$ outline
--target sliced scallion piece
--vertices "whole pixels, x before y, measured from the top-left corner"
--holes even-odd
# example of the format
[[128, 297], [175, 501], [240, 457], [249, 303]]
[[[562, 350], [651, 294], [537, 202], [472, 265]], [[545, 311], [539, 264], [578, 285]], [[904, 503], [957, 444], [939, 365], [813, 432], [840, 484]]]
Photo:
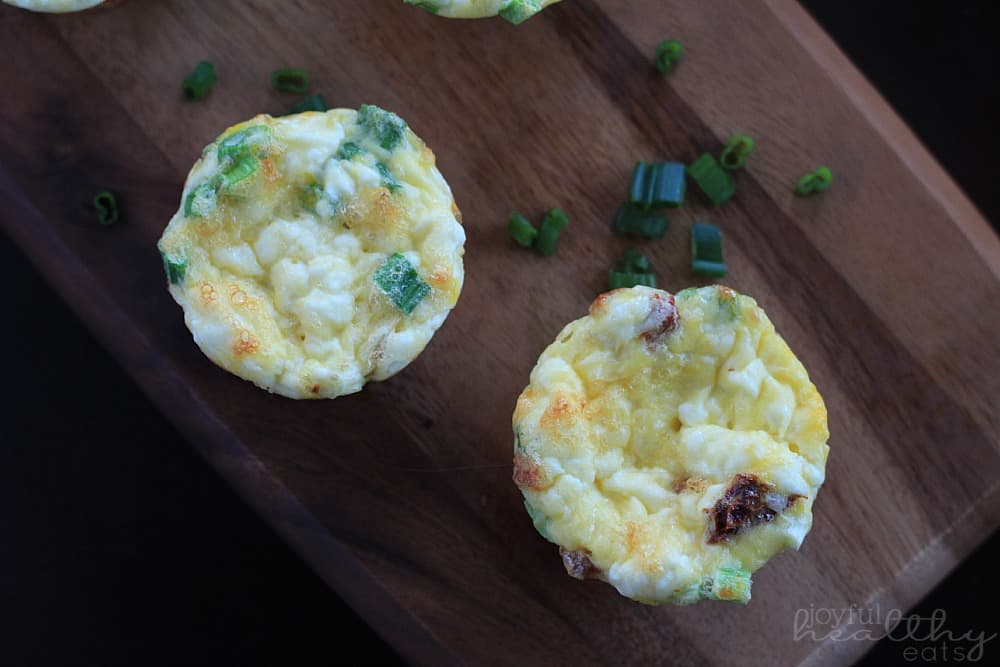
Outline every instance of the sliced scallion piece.
[[217, 76], [215, 68], [213, 64], [202, 60], [184, 80], [182, 84], [182, 91], [185, 98], [192, 101], [199, 101], [206, 97], [217, 80]]
[[96, 194], [93, 198], [93, 204], [97, 212], [99, 224], [103, 226], [110, 226], [116, 223], [119, 219], [119, 210], [115, 196], [110, 191], [103, 191]]
[[683, 58], [683, 47], [680, 41], [673, 39], [663, 41], [657, 45], [654, 57], [654, 64], [657, 70], [661, 73], [666, 73], [672, 70]]
[[344, 142], [339, 148], [336, 156], [338, 160], [350, 160], [364, 151], [359, 145], [353, 142]]
[[511, 0], [505, 6], [498, 11], [498, 15], [515, 24], [519, 24], [541, 11], [541, 6], [539, 0]]
[[184, 215], [187, 217], [205, 217], [217, 206], [217, 195], [215, 186], [210, 183], [202, 183], [190, 191], [184, 201]]
[[541, 224], [535, 244], [536, 249], [544, 256], [550, 256], [554, 253], [561, 231], [568, 225], [568, 218], [565, 213], [558, 209], [550, 209], [545, 215]]
[[727, 267], [723, 260], [722, 247], [722, 234], [718, 227], [708, 224], [695, 222], [692, 226], [691, 235], [692, 259], [692, 272], [696, 275], [708, 277], [721, 277], [726, 275]]
[[687, 173], [700, 189], [713, 204], [720, 205], [730, 199], [736, 193], [735, 183], [732, 178], [721, 166], [711, 154], [705, 153], [687, 168]]
[[407, 127], [406, 123], [397, 115], [373, 105], [362, 105], [359, 109], [357, 116], [357, 123], [360, 127], [373, 134], [381, 147], [388, 151], [393, 150], [403, 138]]
[[179, 260], [172, 259], [165, 253], [161, 250], [161, 257], [163, 261], [165, 272], [168, 278], [170, 284], [176, 285], [181, 283], [184, 279], [188, 263], [186, 258]]
[[806, 196], [818, 192], [827, 190], [833, 182], [833, 175], [829, 167], [823, 166], [814, 171], [804, 175], [796, 183], [795, 193], [800, 196]]
[[442, 6], [440, 3], [423, 0], [405, 0], [406, 3], [423, 9], [433, 14], [437, 14], [441, 10]]
[[265, 157], [273, 135], [271, 128], [264, 125], [250, 125], [225, 136], [219, 143], [217, 154], [220, 162], [225, 163], [234, 162], [244, 154], [252, 152], [259, 157]]
[[285, 115], [292, 115], [311, 111], [316, 112], [325, 112], [330, 108], [324, 97], [320, 92], [306, 98], [289, 109]]
[[648, 258], [640, 254], [633, 249], [627, 249], [622, 260], [608, 273], [609, 289], [627, 288], [642, 285], [650, 287], [656, 287], [655, 275], [650, 270], [650, 264]]
[[720, 164], [726, 169], [733, 170], [742, 168], [744, 166], [746, 159], [755, 149], [755, 142], [751, 137], [744, 135], [733, 135], [727, 142], [726, 146], [720, 155], [719, 160]]
[[405, 314], [409, 315], [430, 290], [430, 286], [421, 279], [417, 271], [405, 256], [399, 253], [394, 253], [375, 271], [374, 282], [390, 299], [397, 308]]
[[651, 239], [659, 239], [663, 237], [669, 224], [668, 218], [664, 215], [654, 213], [625, 203], [619, 209], [614, 220], [614, 229], [620, 233], [636, 235]]
[[746, 604], [750, 601], [752, 584], [751, 575], [748, 571], [735, 568], [720, 568], [713, 576], [704, 578], [699, 588], [699, 599], [732, 601]]
[[508, 230], [510, 235], [517, 243], [523, 247], [531, 247], [535, 242], [539, 234], [537, 229], [526, 217], [521, 214], [516, 212], [512, 212], [508, 220]]
[[376, 168], [382, 179], [382, 183], [392, 194], [402, 188], [400, 183], [391, 172], [387, 165], [380, 162], [376, 164]]
[[271, 74], [271, 82], [274, 89], [280, 92], [286, 92], [298, 94], [304, 94], [308, 91], [309, 85], [309, 75], [302, 69], [292, 68], [274, 70]]
[[219, 173], [217, 178], [220, 191], [225, 192], [232, 189], [255, 174], [259, 167], [259, 163], [258, 159], [248, 152], [237, 157], [230, 167]]
[[663, 207], [677, 207], [683, 203], [685, 192], [685, 168], [683, 164], [672, 162], [648, 163], [640, 161], [636, 163], [631, 182], [629, 194], [629, 202], [634, 206], [645, 209]]

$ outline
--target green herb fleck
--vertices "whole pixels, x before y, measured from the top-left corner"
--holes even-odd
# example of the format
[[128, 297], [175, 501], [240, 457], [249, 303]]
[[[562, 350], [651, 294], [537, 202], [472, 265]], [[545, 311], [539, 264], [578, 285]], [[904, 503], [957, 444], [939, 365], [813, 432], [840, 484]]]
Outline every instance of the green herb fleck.
[[391, 151], [399, 144], [403, 137], [407, 127], [406, 123], [397, 115], [373, 105], [362, 105], [358, 112], [357, 121], [358, 125], [368, 132], [373, 134], [378, 144], [387, 151]]
[[419, 303], [430, 291], [430, 286], [420, 278], [419, 274], [406, 257], [399, 253], [394, 253], [375, 271], [374, 282], [404, 314], [409, 315]]

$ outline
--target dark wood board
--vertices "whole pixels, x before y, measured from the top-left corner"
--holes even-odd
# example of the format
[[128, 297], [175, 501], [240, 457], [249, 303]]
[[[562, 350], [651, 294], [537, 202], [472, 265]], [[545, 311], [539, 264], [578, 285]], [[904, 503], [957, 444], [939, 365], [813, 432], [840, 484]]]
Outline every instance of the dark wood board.
[[[1000, 242], [955, 186], [823, 33], [792, 1], [567, 0], [518, 28], [501, 21], [447, 21], [397, 1], [134, 0], [112, 10], [54, 17], [0, 8], [0, 119], [0, 222], [148, 394], [176, 421], [197, 448], [351, 605], [408, 659], [421, 664], [729, 664], [735, 643], [742, 664], [848, 664], [872, 643], [792, 640], [796, 609], [911, 606], [999, 523]], [[688, 225], [697, 217], [724, 227], [730, 286], [756, 297], [808, 369], [828, 404], [832, 437], [827, 482], [817, 501], [814, 528], [800, 553], [784, 552], [756, 575], [751, 606], [703, 604], [687, 608], [653, 608], [630, 603], [607, 586], [566, 577], [554, 548], [535, 534], [511, 480], [511, 411], [537, 356], [565, 323], [583, 314], [626, 244], [609, 225], [636, 158], [690, 160], [739, 130], [760, 143], [733, 202], [715, 211], [696, 201], [677, 214], [664, 241], [642, 244], [668, 290], [689, 286]], [[434, 150], [465, 217], [467, 282], [457, 308], [423, 354], [398, 377], [333, 402], [296, 402], [268, 395], [212, 366], [195, 347], [167, 290], [154, 243], [176, 207], [185, 174], [203, 146], [225, 127], [259, 112], [280, 112], [293, 101], [268, 89], [267, 74], [277, 66], [304, 66], [336, 107], [373, 102], [399, 112]], [[512, 207], [536, 214], [555, 204], [573, 219], [554, 258], [544, 259], [512, 246], [503, 221]], [[183, 103], [177, 84], [200, 58], [217, 63], [221, 81], [204, 104]], [[92, 194], [107, 187], [121, 194], [126, 221], [112, 229], [96, 227], [85, 208]], [[836, 187], [819, 198], [796, 199], [788, 186], [801, 173], [824, 162], [837, 172]], [[684, 41], [688, 59], [667, 79], [652, 73], [647, 56], [667, 36]]]

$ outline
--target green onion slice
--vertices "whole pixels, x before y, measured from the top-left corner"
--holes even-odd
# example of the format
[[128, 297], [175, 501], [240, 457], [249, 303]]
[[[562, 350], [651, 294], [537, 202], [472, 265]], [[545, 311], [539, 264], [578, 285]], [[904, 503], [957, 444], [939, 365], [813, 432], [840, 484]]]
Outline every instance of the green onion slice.
[[392, 194], [402, 188], [400, 183], [391, 172], [387, 165], [380, 162], [376, 164], [376, 168], [382, 179], [382, 183]]
[[610, 289], [626, 288], [641, 285], [656, 287], [656, 276], [651, 272], [649, 259], [630, 248], [625, 251], [623, 259], [608, 273], [609, 285]]
[[558, 209], [550, 209], [545, 215], [541, 224], [535, 244], [536, 249], [544, 256], [551, 256], [555, 251], [558, 240], [561, 232], [568, 224], [568, 218], [565, 213]]
[[699, 590], [699, 598], [709, 600], [733, 601], [747, 604], [751, 598], [751, 588], [752, 584], [751, 575], [748, 571], [735, 568], [720, 568], [714, 576], [706, 577], [701, 583]]
[[103, 226], [110, 226], [116, 223], [119, 219], [119, 210], [115, 196], [110, 191], [103, 191], [96, 194], [93, 198], [93, 204], [97, 212], [99, 224]]
[[311, 111], [316, 112], [323, 112], [328, 111], [330, 107], [324, 97], [320, 92], [306, 98], [289, 109], [285, 115], [292, 115]]
[[530, 18], [541, 11], [540, 0], [512, 0], [499, 10], [498, 15], [514, 24], [519, 24]]
[[535, 242], [539, 234], [538, 230], [526, 217], [521, 214], [516, 212], [512, 212], [508, 220], [508, 230], [510, 235], [517, 243], [523, 247], [531, 247]]
[[672, 162], [651, 163], [637, 162], [633, 174], [629, 194], [629, 202], [634, 206], [646, 209], [666, 206], [671, 207], [678, 207], [684, 202], [685, 188], [685, 168], [683, 164]]
[[806, 196], [818, 192], [827, 190], [833, 182], [833, 175], [829, 167], [823, 166], [814, 171], [804, 175], [797, 181], [795, 193], [800, 196]]
[[308, 91], [310, 79], [307, 73], [302, 69], [292, 68], [275, 70], [271, 74], [271, 82], [274, 89], [280, 92], [286, 92], [298, 94], [304, 94]]
[[219, 189], [224, 192], [232, 189], [252, 176], [256, 173], [259, 167], [259, 162], [256, 157], [249, 153], [242, 153], [229, 168], [219, 173], [218, 178]]
[[266, 157], [273, 135], [272, 130], [264, 125], [252, 125], [243, 128], [226, 136], [220, 141], [217, 153], [220, 162], [225, 163], [235, 162], [245, 154], [252, 153], [259, 157]]
[[364, 151], [359, 145], [353, 142], [344, 142], [339, 148], [336, 156], [338, 160], [351, 160], [356, 156], [360, 154]]
[[666, 216], [642, 209], [625, 203], [619, 209], [614, 220], [614, 229], [620, 233], [636, 235], [651, 239], [658, 239], [663, 238], [670, 222]]
[[199, 101], [206, 97], [217, 80], [217, 76], [215, 68], [213, 64], [202, 60], [184, 80], [182, 84], [182, 91], [185, 98], [192, 101]]
[[186, 258], [179, 260], [174, 260], [161, 250], [161, 257], [163, 261], [165, 271], [170, 284], [175, 285], [180, 284], [184, 279], [188, 263]]
[[423, 0], [405, 0], [406, 3], [423, 9], [433, 14], [437, 14], [442, 9], [442, 5], [440, 3]]
[[202, 183], [190, 191], [185, 199], [184, 206], [184, 215], [187, 217], [205, 217], [214, 210], [217, 204], [217, 195], [215, 186], [210, 183]]
[[705, 153], [687, 168], [687, 172], [690, 177], [713, 204], [720, 205], [731, 199], [735, 192], [735, 183], [731, 176], [727, 173], [711, 154]]
[[393, 150], [403, 138], [407, 127], [406, 123], [397, 115], [373, 105], [362, 105], [359, 109], [357, 117], [358, 125], [373, 135], [380, 146], [387, 151]]
[[723, 260], [722, 247], [722, 234], [718, 227], [708, 224], [695, 222], [692, 226], [691, 235], [692, 259], [692, 272], [696, 275], [708, 277], [721, 277], [726, 275], [727, 267]]
[[666, 73], [672, 70], [683, 58], [683, 46], [679, 40], [671, 39], [660, 42], [656, 48], [654, 59], [654, 64], [657, 70], [661, 73]]
[[739, 169], [743, 167], [747, 157], [755, 150], [755, 142], [751, 137], [744, 135], [733, 135], [727, 142], [726, 146], [720, 155], [719, 161], [723, 168], [731, 170]]
[[430, 286], [420, 278], [419, 274], [406, 257], [399, 253], [394, 253], [375, 271], [374, 282], [387, 295], [397, 308], [408, 316], [430, 290]]

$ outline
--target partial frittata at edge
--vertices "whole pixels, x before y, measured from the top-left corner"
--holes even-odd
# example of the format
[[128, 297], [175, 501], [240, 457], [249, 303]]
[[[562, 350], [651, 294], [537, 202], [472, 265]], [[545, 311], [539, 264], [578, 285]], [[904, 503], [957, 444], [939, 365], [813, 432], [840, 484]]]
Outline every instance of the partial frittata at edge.
[[463, 282], [464, 231], [449, 186], [435, 166], [435, 156], [398, 116], [374, 106], [363, 106], [358, 112], [343, 109], [275, 118], [263, 115], [229, 129], [205, 149], [188, 176], [180, 206], [159, 242], [172, 296], [183, 308], [186, 322], [201, 350], [218, 365], [268, 390], [293, 398], [335, 397], [360, 390], [367, 380], [384, 380], [402, 369], [421, 352], [457, 301]]
[[808, 375], [756, 302], [727, 288], [716, 286], [683, 290], [676, 295], [645, 287], [615, 290], [596, 298], [588, 316], [568, 324], [541, 356], [512, 416], [515, 436], [514, 478], [537, 530], [559, 548], [568, 573], [576, 578], [597, 578], [611, 583], [621, 594], [642, 602], [686, 604], [703, 599], [750, 600], [750, 574], [785, 547], [798, 548], [811, 526], [813, 502], [824, 479], [828, 433], [825, 405]]
[[51, 13], [65, 13], [79, 11], [92, 8], [104, 4], [116, 4], [118, 0], [3, 0], [4, 3], [33, 11]]
[[417, 6], [438, 15], [453, 18], [484, 18], [498, 15], [515, 24], [520, 23], [533, 16], [549, 5], [554, 4], [561, 0], [404, 0], [409, 4]]

